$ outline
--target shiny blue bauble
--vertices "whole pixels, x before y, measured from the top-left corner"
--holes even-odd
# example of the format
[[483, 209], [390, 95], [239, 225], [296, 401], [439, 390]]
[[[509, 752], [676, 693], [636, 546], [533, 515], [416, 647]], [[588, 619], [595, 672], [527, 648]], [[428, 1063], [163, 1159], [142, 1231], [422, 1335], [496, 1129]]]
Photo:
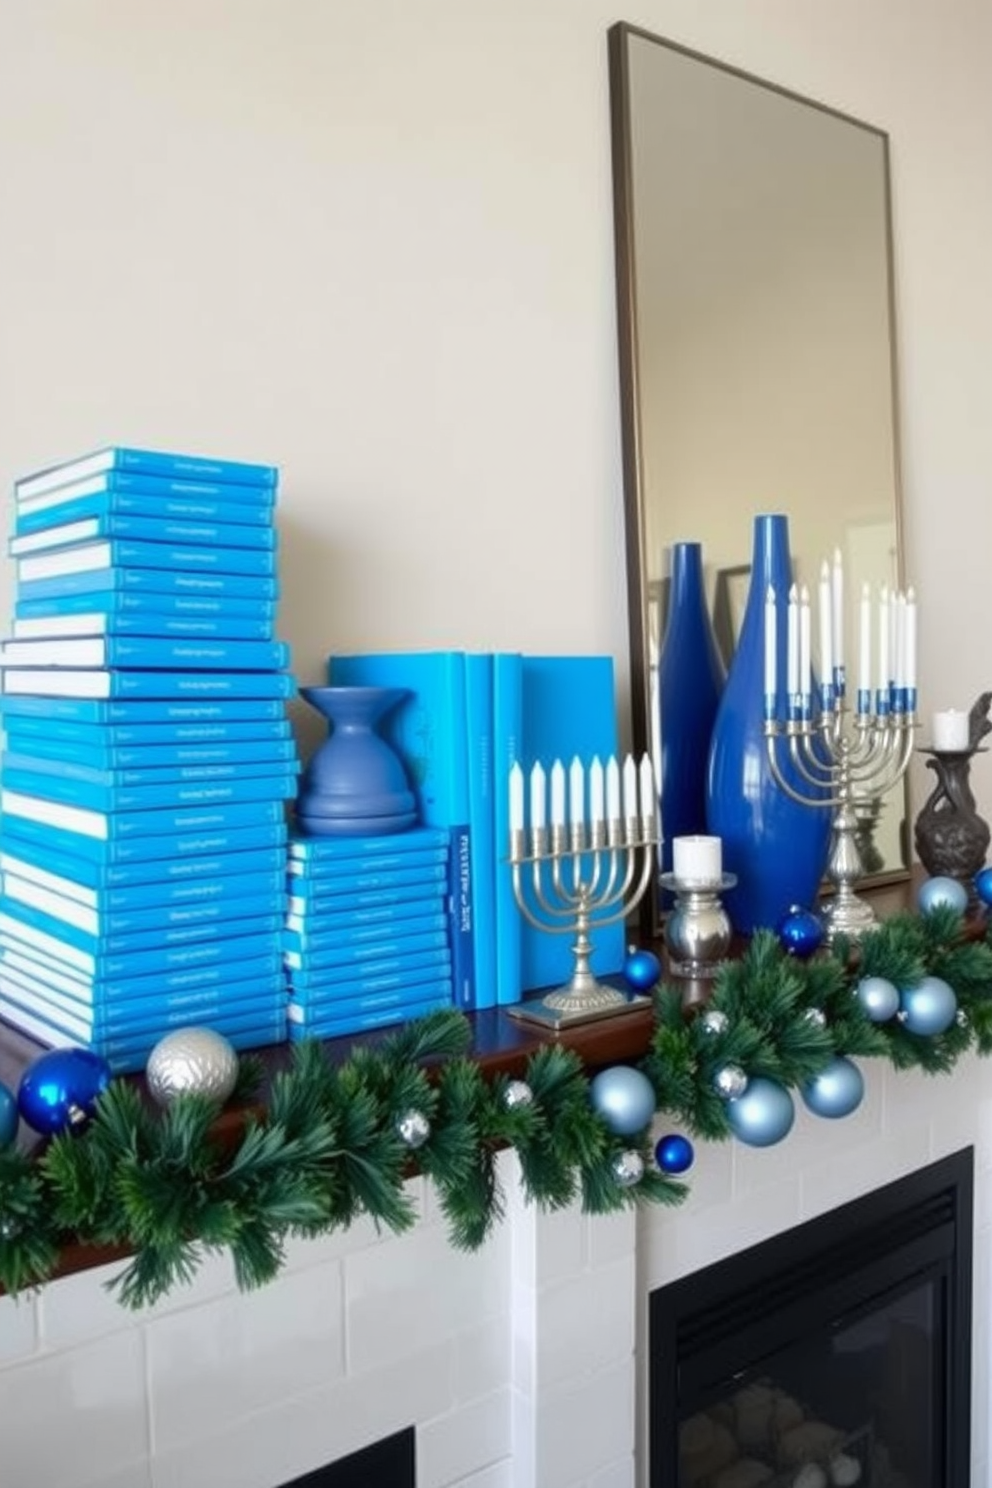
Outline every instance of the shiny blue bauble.
[[12, 1143], [16, 1134], [19, 1122], [19, 1116], [16, 1098], [4, 1084], [0, 1082], [0, 1148]]
[[833, 1119], [845, 1117], [853, 1113], [861, 1103], [864, 1093], [864, 1078], [858, 1066], [844, 1056], [836, 1056], [822, 1071], [801, 1086], [801, 1095], [805, 1105], [815, 1115]]
[[747, 1145], [757, 1147], [771, 1146], [783, 1140], [791, 1130], [795, 1117], [795, 1109], [791, 1094], [785, 1087], [765, 1077], [753, 1077], [744, 1094], [728, 1103], [725, 1111], [734, 1136]]
[[979, 899], [987, 906], [992, 906], [992, 867], [985, 867], [976, 874], [974, 881], [974, 886]]
[[628, 954], [623, 964], [623, 974], [630, 987], [640, 993], [649, 992], [661, 979], [662, 967], [659, 957], [649, 950], [635, 950]]
[[863, 1011], [870, 1021], [877, 1023], [883, 1023], [895, 1016], [900, 1006], [900, 998], [898, 990], [892, 982], [879, 976], [870, 976], [862, 979], [854, 990]]
[[776, 931], [781, 946], [788, 954], [804, 959], [814, 954], [822, 944], [824, 937], [824, 928], [820, 919], [814, 912], [799, 905], [793, 905], [779, 922]]
[[106, 1061], [91, 1051], [80, 1048], [52, 1049], [40, 1057], [23, 1073], [18, 1090], [18, 1105], [21, 1117], [36, 1131], [50, 1135], [82, 1125], [93, 1112], [98, 1097], [109, 1083], [111, 1071]]
[[935, 976], [925, 976], [917, 986], [902, 991], [900, 1019], [909, 1031], [920, 1036], [935, 1036], [947, 1030], [955, 1020], [957, 1009], [957, 1001], [953, 990], [947, 982]]
[[670, 1175], [678, 1175], [684, 1173], [692, 1166], [694, 1159], [694, 1151], [692, 1143], [683, 1135], [675, 1133], [662, 1136], [655, 1146], [655, 1156], [658, 1167], [663, 1172]]
[[656, 1097], [653, 1085], [644, 1073], [628, 1066], [616, 1066], [599, 1072], [590, 1083], [590, 1098], [592, 1105], [614, 1134], [629, 1136], [641, 1131], [652, 1121], [656, 1108]]
[[939, 907], [947, 907], [964, 914], [968, 902], [968, 892], [958, 880], [945, 876], [935, 876], [924, 881], [918, 890], [917, 901], [921, 913], [928, 914]]

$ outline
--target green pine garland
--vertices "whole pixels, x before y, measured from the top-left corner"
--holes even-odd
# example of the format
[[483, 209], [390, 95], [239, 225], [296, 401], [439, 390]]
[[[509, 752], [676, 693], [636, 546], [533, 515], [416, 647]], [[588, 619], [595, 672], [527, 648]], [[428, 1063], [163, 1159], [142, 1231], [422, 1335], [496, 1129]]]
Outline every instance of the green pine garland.
[[[653, 1166], [649, 1129], [634, 1139], [616, 1136], [590, 1103], [588, 1077], [578, 1056], [554, 1043], [542, 1047], [528, 1062], [525, 1078], [534, 1098], [523, 1105], [507, 1100], [509, 1077], [487, 1078], [467, 1054], [471, 1027], [462, 1015], [447, 1010], [401, 1028], [375, 1049], [356, 1048], [343, 1063], [333, 1065], [317, 1042], [297, 1045], [291, 1069], [276, 1075], [263, 1105], [252, 1103], [235, 1139], [217, 1137], [218, 1106], [200, 1095], [182, 1095], [161, 1113], [148, 1106], [132, 1082], [114, 1079], [82, 1133], [58, 1135], [37, 1159], [11, 1147], [0, 1153], [0, 1285], [13, 1293], [51, 1278], [67, 1245], [118, 1247], [132, 1258], [110, 1285], [126, 1307], [142, 1308], [193, 1277], [205, 1254], [229, 1249], [240, 1288], [260, 1287], [280, 1271], [290, 1237], [312, 1237], [347, 1226], [363, 1213], [397, 1233], [410, 1227], [415, 1217], [404, 1182], [411, 1170], [411, 1153], [397, 1129], [403, 1116], [419, 1111], [431, 1127], [415, 1163], [435, 1183], [453, 1246], [477, 1249], [504, 1213], [495, 1157], [504, 1146], [516, 1149], [527, 1199], [549, 1211], [579, 1199], [586, 1213], [601, 1214], [641, 1202], [679, 1204], [688, 1189]], [[656, 996], [656, 1028], [641, 1068], [654, 1085], [657, 1108], [704, 1140], [730, 1137], [726, 1106], [713, 1087], [717, 1070], [729, 1064], [797, 1089], [839, 1055], [888, 1058], [896, 1068], [946, 1074], [967, 1050], [992, 1053], [992, 932], [976, 941], [955, 912], [943, 906], [926, 915], [897, 915], [866, 937], [856, 955], [842, 943], [806, 962], [787, 956], [769, 930], [757, 933], [743, 957], [720, 970], [708, 1008], [726, 1014], [720, 1029], [685, 1014], [677, 987], [662, 985]], [[872, 1024], [853, 993], [862, 975], [878, 975], [906, 988], [928, 974], [944, 978], [956, 992], [959, 1017], [945, 1033], [931, 1039], [913, 1035], [898, 1022]], [[630, 1147], [644, 1160], [644, 1177], [631, 1189], [617, 1184], [613, 1164]], [[236, 1099], [245, 1103], [261, 1067], [247, 1058]]]

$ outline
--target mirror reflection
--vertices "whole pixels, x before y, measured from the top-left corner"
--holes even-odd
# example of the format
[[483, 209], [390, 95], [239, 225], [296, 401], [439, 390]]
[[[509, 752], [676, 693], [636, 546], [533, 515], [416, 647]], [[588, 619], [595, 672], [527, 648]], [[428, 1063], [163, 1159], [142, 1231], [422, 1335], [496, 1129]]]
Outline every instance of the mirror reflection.
[[[787, 513], [796, 580], [815, 591], [821, 563], [841, 549], [848, 595], [901, 584], [887, 138], [881, 131], [626, 25], [610, 31], [621, 387], [622, 392], [635, 746], [661, 753], [655, 668], [663, 641], [671, 550], [676, 542], [701, 542], [708, 602], [719, 647], [728, 662], [747, 593], [753, 516], [766, 511]], [[886, 798], [866, 840], [867, 867], [882, 876], [905, 872], [905, 795], [901, 789]], [[845, 622], [853, 629], [857, 606], [849, 605]]]

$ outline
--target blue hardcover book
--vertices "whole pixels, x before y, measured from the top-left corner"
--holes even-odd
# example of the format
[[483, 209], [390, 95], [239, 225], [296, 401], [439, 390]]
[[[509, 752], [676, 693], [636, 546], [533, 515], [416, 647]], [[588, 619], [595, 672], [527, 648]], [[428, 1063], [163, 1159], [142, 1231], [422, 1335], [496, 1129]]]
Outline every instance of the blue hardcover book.
[[358, 861], [340, 860], [328, 860], [322, 863], [289, 857], [287, 871], [300, 885], [299, 891], [325, 895], [351, 891], [355, 874], [408, 874], [410, 879], [398, 879], [397, 882], [418, 883], [422, 878], [432, 881], [438, 876], [446, 877], [449, 849], [446, 845], [442, 847], [403, 854], [370, 855]]
[[[110, 979], [91, 975], [70, 964], [55, 961], [50, 955], [7, 934], [0, 934], [0, 967], [41, 980], [95, 1006], [109, 1005], [158, 996], [166, 996], [176, 1003], [184, 994], [195, 998], [206, 990], [231, 987], [230, 968], [222, 962]], [[265, 953], [238, 960], [238, 986], [259, 982], [286, 984], [281, 953], [270, 948]]]
[[370, 943], [301, 950], [293, 948], [284, 951], [286, 965], [296, 970], [314, 971], [319, 968], [333, 966], [352, 968], [349, 974], [352, 978], [358, 976], [362, 964], [429, 950], [451, 949], [447, 927], [421, 934], [396, 934], [379, 936]]
[[[97, 896], [95, 903], [82, 903], [72, 892], [65, 894], [32, 878], [25, 878], [5, 868], [2, 880], [2, 898], [12, 909], [15, 904], [25, 904], [96, 937], [152, 930], [165, 926], [218, 922], [222, 919], [241, 919], [252, 906], [261, 914], [280, 913], [284, 906], [284, 896], [279, 874], [246, 874], [235, 882], [236, 893], [173, 897], [174, 885], [153, 886], [169, 891], [169, 897], [152, 896], [146, 888], [143, 900], [136, 904], [110, 906], [105, 894]], [[190, 885], [178, 885], [188, 890]]]
[[26, 581], [21, 575], [17, 590], [19, 602], [29, 604], [85, 596], [88, 609], [105, 602], [106, 596], [118, 593], [144, 597], [167, 596], [225, 601], [229, 599], [257, 600], [262, 604], [278, 601], [280, 591], [277, 578], [233, 573], [201, 573], [165, 568], [125, 568], [110, 560], [97, 568]]
[[128, 700], [163, 703], [174, 700], [271, 700], [291, 698], [297, 689], [291, 674], [272, 671], [210, 671], [194, 672], [139, 670], [76, 670], [51, 666], [31, 669], [5, 668], [0, 675], [5, 696], [29, 696], [103, 701]]
[[235, 640], [272, 643], [275, 638], [275, 621], [271, 619], [238, 616], [197, 617], [167, 613], [121, 614], [97, 610], [40, 618], [15, 618], [12, 627], [13, 640], [30, 641], [102, 636], [135, 636], [175, 639]]
[[173, 923], [175, 915], [169, 914], [166, 922], [151, 928], [126, 932], [89, 932], [63, 919], [5, 895], [0, 902], [6, 928], [13, 934], [19, 933], [23, 939], [31, 939], [29, 932], [36, 932], [58, 939], [64, 950], [75, 949], [95, 958], [157, 951], [166, 948], [192, 947], [236, 935], [240, 928], [241, 934], [280, 933], [283, 921], [282, 907], [278, 898], [268, 897], [258, 901], [245, 901], [235, 914], [224, 912], [219, 904], [188, 906], [174, 913], [183, 915], [183, 923]]
[[[182, 518], [142, 516], [114, 511], [54, 525], [46, 524], [35, 530], [15, 536], [9, 540], [8, 551], [11, 557], [22, 558], [29, 554], [49, 552], [102, 539], [126, 539], [141, 543], [185, 544], [271, 551], [277, 548], [276, 533], [272, 526], [194, 521]], [[216, 565], [223, 571], [225, 564], [221, 562]]]
[[403, 866], [393, 860], [396, 855], [446, 848], [450, 845], [450, 833], [446, 828], [420, 826], [401, 833], [390, 835], [369, 835], [350, 837], [304, 837], [295, 833], [290, 837], [289, 856], [315, 872], [319, 867], [329, 872], [349, 872], [360, 863], [363, 869], [369, 866], [368, 859], [373, 859], [375, 867], [388, 868]]
[[313, 926], [338, 923], [344, 920], [357, 924], [387, 923], [415, 917], [436, 906], [439, 911], [447, 912], [447, 897], [442, 883], [438, 883], [430, 891], [386, 890], [370, 891], [369, 895], [357, 894], [342, 895], [332, 899], [313, 899], [292, 893], [295, 880], [290, 880], [288, 887], [287, 914], [292, 917], [304, 918]]
[[287, 1035], [292, 1042], [310, 1038], [331, 1039], [367, 1032], [418, 1019], [438, 1009], [451, 1006], [451, 996], [435, 996], [407, 1005], [403, 1008], [342, 1018], [327, 1018], [305, 1023], [294, 1021], [288, 1022]]
[[[274, 516], [275, 491], [258, 488], [235, 488], [248, 491], [261, 499], [231, 500], [217, 494], [197, 494], [195, 487], [185, 492], [169, 489], [179, 483], [145, 480], [124, 488], [115, 484], [113, 474], [74, 483], [17, 504], [15, 508], [14, 535], [21, 535], [70, 522], [113, 514], [127, 514], [163, 520], [169, 519], [242, 525], [271, 525]], [[206, 492], [230, 491], [231, 487], [207, 486]]]
[[450, 974], [429, 977], [422, 981], [411, 981], [407, 985], [386, 990], [340, 996], [335, 989], [309, 993], [295, 989], [291, 991], [286, 1013], [291, 1020], [306, 1022], [319, 1014], [340, 1017], [394, 1009], [435, 996], [445, 998], [450, 1006], [453, 988]]
[[312, 957], [323, 952], [356, 950], [389, 942], [417, 939], [432, 932], [444, 932], [447, 927], [447, 914], [442, 912], [419, 914], [405, 920], [393, 921], [388, 928], [379, 923], [374, 924], [338, 922], [331, 928], [325, 928], [326, 921], [312, 927], [308, 916], [288, 918], [283, 933], [283, 949]]
[[[143, 976], [224, 963], [230, 977], [232, 963], [240, 967], [241, 961], [267, 954], [272, 947], [273, 933], [271, 927], [260, 931], [248, 921], [231, 922], [228, 935], [187, 944], [161, 946], [121, 953], [103, 952], [95, 955], [70, 942], [61, 934], [52, 934], [28, 923], [4, 909], [0, 909], [0, 932], [5, 938], [5, 944], [16, 942], [21, 946], [34, 946], [36, 952], [53, 959], [58, 967], [67, 964], [75, 967], [90, 979], [110, 982]], [[242, 933], [241, 927], [250, 925], [251, 933]]]
[[299, 763], [295, 742], [291, 737], [220, 744], [209, 743], [199, 744], [172, 743], [157, 745], [90, 747], [78, 740], [65, 740], [53, 733], [35, 736], [20, 729], [17, 720], [11, 720], [5, 730], [10, 753], [21, 758], [20, 768], [46, 769], [46, 762], [81, 779], [92, 779], [94, 783], [111, 784], [113, 780], [102, 780], [97, 777], [118, 771], [124, 783], [138, 783], [128, 777], [135, 772], [152, 780], [167, 778], [152, 775], [152, 771], [188, 768], [232, 767], [250, 774], [262, 773], [262, 765], [270, 771], [297, 769]]
[[330, 684], [399, 686], [409, 689], [412, 696], [390, 711], [380, 730], [402, 759], [416, 797], [419, 818], [425, 825], [445, 827], [451, 831], [451, 934], [456, 973], [456, 1004], [464, 1009], [474, 1008], [476, 1000], [472, 870], [465, 655], [460, 650], [332, 656], [327, 666]]
[[219, 639], [212, 640], [106, 635], [100, 636], [6, 641], [0, 648], [0, 664], [13, 667], [175, 669], [222, 671], [278, 671], [290, 664], [290, 648], [286, 642], [259, 642]]
[[9, 1003], [25, 1011], [56, 1018], [66, 1026], [76, 1026], [84, 1036], [124, 1037], [131, 1034], [178, 1026], [185, 1027], [195, 1020], [199, 1025], [216, 1018], [233, 1017], [258, 1019], [285, 1007], [285, 988], [276, 982], [258, 992], [239, 988], [236, 998], [215, 989], [193, 1000], [185, 999], [176, 1005], [160, 997], [132, 1001], [128, 1004], [102, 1004], [98, 1006], [78, 1001], [68, 994], [47, 986], [42, 982], [7, 971], [0, 973], [0, 1017]]
[[91, 808], [80, 808], [38, 796], [19, 793], [5, 785], [0, 790], [0, 811], [4, 816], [21, 819], [20, 835], [31, 835], [26, 826], [54, 826], [76, 835], [78, 852], [86, 852], [85, 839], [92, 839], [101, 844], [131, 840], [134, 857], [157, 857], [177, 848], [164, 839], [198, 835], [201, 840], [212, 837], [215, 845], [203, 851], [219, 851], [223, 834], [230, 829], [251, 828], [259, 829], [270, 823], [284, 822], [285, 809], [281, 801], [270, 797], [214, 806], [206, 804], [148, 810], [126, 810], [103, 811]]
[[62, 617], [99, 612], [110, 618], [170, 615], [195, 619], [254, 618], [260, 621], [274, 622], [277, 609], [276, 601], [247, 596], [171, 593], [153, 591], [132, 593], [118, 587], [98, 590], [36, 598], [17, 597], [13, 611], [17, 620], [38, 619], [56, 620]]
[[521, 757], [523, 718], [523, 658], [520, 653], [506, 652], [494, 655], [494, 770], [493, 793], [494, 845], [494, 897], [496, 928], [496, 955], [497, 999], [499, 1006], [519, 1003], [523, 989], [521, 966], [522, 921], [515, 897], [509, 863], [509, 769]]
[[366, 902], [365, 896], [371, 893], [390, 891], [400, 899], [432, 896], [441, 889], [447, 895], [449, 884], [449, 869], [446, 861], [439, 864], [421, 866], [407, 871], [400, 869], [356, 872], [348, 876], [320, 877], [290, 873], [288, 877], [294, 894], [321, 906], [350, 899]]
[[199, 830], [111, 841], [97, 839], [22, 815], [0, 816], [0, 838], [6, 848], [23, 856], [31, 849], [44, 854], [56, 872], [63, 860], [78, 871], [78, 860], [89, 862], [96, 882], [120, 885], [213, 872], [212, 864], [229, 855], [284, 847], [287, 834], [286, 822], [278, 816], [258, 824], [254, 819], [204, 832]]
[[472, 902], [472, 920], [474, 939], [475, 1008], [482, 1009], [497, 1005], [495, 887], [495, 841], [493, 787], [494, 771], [493, 750], [494, 746], [493, 715], [494, 658], [490, 653], [468, 653], [465, 657], [466, 685], [466, 712]]
[[327, 966], [312, 966], [303, 958], [291, 953], [284, 957], [289, 980], [294, 989], [312, 990], [334, 986], [342, 990], [342, 995], [353, 995], [450, 973], [452, 965], [450, 948], [443, 947], [389, 956], [365, 963], [359, 967], [334, 964]]
[[12, 749], [3, 755], [4, 767], [9, 776], [11, 771], [21, 771], [29, 765], [31, 775], [43, 775], [118, 791], [128, 788], [235, 781], [251, 778], [270, 778], [274, 775], [298, 774], [302, 767], [293, 754], [279, 759], [250, 759], [240, 763], [161, 766], [146, 768], [119, 768], [102, 770], [78, 760], [74, 761], [64, 759], [55, 752], [26, 755]]
[[112, 538], [86, 541], [18, 558], [15, 565], [18, 582], [25, 583], [83, 573], [91, 574], [113, 568], [124, 570], [160, 569], [177, 570], [184, 574], [222, 574], [271, 580], [275, 576], [277, 559], [275, 551]]
[[11, 767], [4, 756], [3, 777], [4, 791], [41, 798], [46, 801], [108, 816], [201, 806], [226, 806], [252, 801], [279, 801], [292, 799], [296, 792], [296, 775], [287, 769], [268, 775], [221, 782], [173, 782], [163, 785], [101, 786], [38, 770], [27, 770]]
[[16, 735], [32, 750], [44, 741], [59, 746], [77, 746], [81, 752], [108, 751], [118, 764], [139, 764], [140, 753], [151, 746], [242, 746], [249, 743], [264, 747], [267, 742], [283, 745], [292, 739], [292, 726], [286, 718], [241, 723], [139, 724], [131, 725], [95, 724], [43, 717], [4, 710], [0, 698], [0, 723], [10, 740]]
[[127, 911], [154, 906], [229, 900], [264, 895], [284, 895], [284, 878], [278, 849], [213, 859], [214, 864], [226, 865], [210, 876], [180, 877], [141, 882], [128, 887], [112, 887], [98, 881], [93, 883], [93, 865], [81, 858], [61, 859], [58, 873], [18, 854], [16, 840], [3, 844], [7, 850], [0, 851], [0, 875], [7, 875], [7, 880], [20, 879], [75, 901], [79, 905], [106, 911]]
[[96, 725], [102, 729], [109, 725], [135, 727], [164, 724], [190, 726], [272, 723], [287, 724], [284, 702], [279, 698], [225, 698], [211, 699], [199, 697], [154, 700], [78, 698], [59, 698], [27, 694], [16, 697], [3, 692], [0, 696], [0, 720], [31, 718]]
[[206, 457], [179, 452], [156, 451], [124, 446], [107, 447], [65, 460], [27, 474], [15, 481], [15, 497], [19, 502], [67, 484], [111, 471], [176, 480], [229, 484], [270, 489], [278, 486], [278, 467], [258, 463]]

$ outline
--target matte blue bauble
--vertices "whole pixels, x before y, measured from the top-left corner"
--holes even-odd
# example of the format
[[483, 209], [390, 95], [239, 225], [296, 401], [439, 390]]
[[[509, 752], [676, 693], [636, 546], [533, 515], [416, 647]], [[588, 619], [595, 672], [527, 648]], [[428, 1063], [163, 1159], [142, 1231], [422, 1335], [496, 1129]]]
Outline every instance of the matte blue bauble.
[[813, 1114], [826, 1118], [843, 1118], [854, 1112], [861, 1103], [864, 1093], [864, 1080], [860, 1069], [850, 1060], [842, 1056], [837, 1056], [820, 1072], [801, 1087], [801, 1095], [806, 1106]]
[[918, 907], [923, 914], [927, 914], [939, 907], [947, 907], [964, 914], [968, 902], [968, 894], [964, 885], [957, 880], [946, 876], [936, 876], [927, 879], [919, 888], [917, 896]]
[[16, 1099], [6, 1085], [0, 1082], [0, 1148], [8, 1145], [13, 1141], [17, 1131], [19, 1120], [19, 1115]]
[[726, 1110], [728, 1121], [735, 1136], [747, 1146], [766, 1147], [778, 1143], [788, 1135], [794, 1123], [795, 1109], [791, 1095], [785, 1087], [765, 1077], [758, 1076], [751, 1079], [744, 1094], [728, 1103]]
[[684, 1136], [677, 1133], [662, 1136], [655, 1146], [655, 1157], [659, 1169], [666, 1174], [675, 1175], [684, 1173], [692, 1166], [694, 1159], [694, 1151], [692, 1143]]
[[80, 1125], [92, 1114], [98, 1097], [110, 1082], [110, 1068], [106, 1061], [91, 1051], [80, 1048], [53, 1049], [39, 1058], [23, 1073], [18, 1090], [18, 1105], [22, 1118], [39, 1133], [52, 1134]]
[[812, 910], [796, 905], [791, 907], [779, 923], [776, 931], [780, 944], [786, 952], [799, 958], [804, 959], [814, 954], [823, 942], [824, 936], [824, 928], [818, 916]]
[[898, 990], [892, 982], [879, 976], [869, 976], [861, 980], [855, 989], [861, 1008], [870, 1021], [877, 1023], [888, 1021], [898, 1012], [900, 1005], [900, 998]]
[[910, 1032], [923, 1036], [935, 1036], [947, 1030], [954, 1021], [957, 1009], [957, 1002], [953, 990], [947, 982], [934, 976], [925, 976], [917, 986], [903, 991], [901, 995], [901, 1020]]
[[992, 867], [985, 867], [975, 876], [974, 883], [976, 892], [980, 900], [987, 906], [992, 906]]
[[647, 950], [636, 950], [627, 955], [623, 965], [623, 975], [633, 989], [641, 993], [649, 992], [660, 980], [662, 969], [660, 960], [656, 954]]
[[593, 1106], [615, 1135], [632, 1135], [643, 1130], [653, 1118], [656, 1107], [656, 1097], [653, 1085], [644, 1073], [628, 1066], [615, 1066], [600, 1072], [590, 1082], [590, 1098]]

